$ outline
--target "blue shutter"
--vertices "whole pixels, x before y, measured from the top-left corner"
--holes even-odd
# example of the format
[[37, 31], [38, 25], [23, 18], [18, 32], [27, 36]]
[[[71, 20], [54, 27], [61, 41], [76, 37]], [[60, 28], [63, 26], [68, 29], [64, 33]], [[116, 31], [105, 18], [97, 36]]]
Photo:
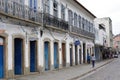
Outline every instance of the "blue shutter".
[[34, 11], [38, 10], [37, 9], [37, 0], [34, 0]]

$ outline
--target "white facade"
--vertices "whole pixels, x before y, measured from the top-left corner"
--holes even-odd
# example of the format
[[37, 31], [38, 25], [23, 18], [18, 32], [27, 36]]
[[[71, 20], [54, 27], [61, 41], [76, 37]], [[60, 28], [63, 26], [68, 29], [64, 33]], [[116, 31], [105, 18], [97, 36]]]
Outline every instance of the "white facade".
[[107, 47], [113, 47], [113, 39], [112, 26], [112, 22], [110, 18], [108, 17], [104, 18], [96, 18], [95, 21], [96, 22], [99, 24], [103, 24], [106, 30], [107, 42], [106, 40], [107, 44]]
[[[106, 29], [104, 25], [99, 23], [100, 22], [95, 21], [97, 20], [95, 18], [94, 22], [96, 30], [95, 35], [95, 44], [102, 46], [106, 46], [106, 48], [108, 43], [107, 42], [107, 36]], [[100, 29], [100, 27], [101, 26], [104, 28]]]
[[[29, 0], [25, 0], [25, 5], [27, 5], [27, 10], [23, 12], [25, 13], [18, 13], [20, 12], [18, 11], [23, 10], [17, 6], [14, 13], [12, 8], [14, 4], [10, 4], [10, 11], [12, 12], [6, 12], [4, 11], [2, 12], [7, 14], [5, 15], [0, 14], [1, 19], [0, 24], [0, 38], [4, 38], [4, 46], [6, 51], [4, 52], [5, 56], [5, 78], [13, 78], [17, 76], [18, 75], [25, 75], [32, 74], [35, 72], [41, 72], [49, 70], [52, 70], [60, 68], [68, 67], [76, 65], [79, 65], [87, 62], [87, 53], [92, 54], [94, 51], [94, 27], [93, 25], [95, 16], [84, 7], [76, 1], [72, 0], [56, 0], [54, 3], [54, 0], [45, 0], [46, 1], [50, 1], [49, 4], [46, 4], [45, 3], [44, 0], [39, 0], [37, 2], [37, 6], [36, 8], [38, 11], [45, 12], [44, 15], [40, 16], [35, 9], [28, 8], [29, 4]], [[63, 15], [62, 14], [61, 6], [62, 4], [65, 8]], [[68, 15], [68, 11], [72, 12], [72, 19], [69, 13]], [[4, 10], [4, 5], [0, 5], [1, 6]], [[17, 58], [21, 59], [20, 60], [20, 65], [18, 61], [19, 61]], [[49, 8], [47, 13], [46, 10], [47, 12], [47, 7], [50, 7]], [[34, 61], [34, 66], [32, 63], [33, 59]], [[43, 5], [44, 6], [47, 5], [44, 9]], [[22, 14], [26, 13], [24, 16]], [[60, 19], [63, 18], [65, 19]], [[41, 19], [43, 20], [38, 20]]]

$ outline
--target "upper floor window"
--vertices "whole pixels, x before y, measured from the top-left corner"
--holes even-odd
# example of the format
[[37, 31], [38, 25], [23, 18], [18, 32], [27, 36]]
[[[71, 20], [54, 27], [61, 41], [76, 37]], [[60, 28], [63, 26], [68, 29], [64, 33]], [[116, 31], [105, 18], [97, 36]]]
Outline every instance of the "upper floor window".
[[88, 33], [89, 31], [89, 23], [87, 19], [86, 21], [86, 26]]
[[92, 23], [90, 23], [90, 32], [92, 32]]
[[94, 28], [93, 23], [91, 23], [92, 29], [92, 33], [94, 33]]
[[61, 17], [64, 21], [65, 19], [65, 7], [62, 3], [61, 8]]
[[78, 14], [74, 13], [74, 26], [77, 27], [77, 15]]
[[81, 28], [81, 17], [80, 15], [78, 19], [79, 21], [79, 28]]
[[42, 0], [44, 1], [43, 4], [44, 4], [43, 7], [43, 12], [47, 13], [51, 12], [49, 11], [50, 9], [50, 0]]
[[89, 33], [91, 30], [90, 22], [88, 22]]
[[93, 33], [94, 33], [93, 23], [90, 23], [90, 32]]
[[68, 14], [69, 18], [68, 16], [68, 21], [69, 25], [73, 25], [73, 12], [70, 10], [68, 10]]
[[99, 40], [99, 34], [97, 28], [95, 31], [95, 39], [98, 40]]
[[53, 3], [53, 15], [56, 17], [58, 17], [58, 4], [56, 0], [54, 0]]
[[[30, 8], [34, 9], [35, 12], [37, 8], [37, 0], [30, 0], [29, 2]], [[22, 0], [20, 0], [20, 1], [21, 1]]]
[[84, 25], [85, 20], [86, 19], [82, 18], [82, 29], [85, 30], [85, 23]]
[[24, 0], [18, 0], [18, 4], [19, 3], [23, 5], [24, 5]]
[[88, 20], [84, 19], [84, 23], [85, 27], [84, 25], [84, 30], [87, 31], [87, 21]]
[[61, 8], [61, 17], [64, 21], [65, 19], [65, 7], [62, 3]]

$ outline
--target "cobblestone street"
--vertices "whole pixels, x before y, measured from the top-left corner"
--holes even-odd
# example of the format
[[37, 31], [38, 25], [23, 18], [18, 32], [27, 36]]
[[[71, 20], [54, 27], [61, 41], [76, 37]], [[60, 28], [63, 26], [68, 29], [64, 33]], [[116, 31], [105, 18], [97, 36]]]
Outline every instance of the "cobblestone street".
[[[120, 58], [116, 58], [114, 61], [109, 64], [108, 64], [100, 69], [97, 70], [85, 76], [75, 80], [119, 80], [120, 76]], [[120, 56], [119, 55], [119, 57], [120, 57]]]

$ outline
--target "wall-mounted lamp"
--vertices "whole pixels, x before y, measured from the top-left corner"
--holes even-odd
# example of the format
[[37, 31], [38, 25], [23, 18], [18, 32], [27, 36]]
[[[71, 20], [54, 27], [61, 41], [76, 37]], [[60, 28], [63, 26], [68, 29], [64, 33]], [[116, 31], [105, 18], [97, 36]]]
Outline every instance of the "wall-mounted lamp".
[[40, 30], [40, 35], [42, 38], [43, 32], [43, 30]]

